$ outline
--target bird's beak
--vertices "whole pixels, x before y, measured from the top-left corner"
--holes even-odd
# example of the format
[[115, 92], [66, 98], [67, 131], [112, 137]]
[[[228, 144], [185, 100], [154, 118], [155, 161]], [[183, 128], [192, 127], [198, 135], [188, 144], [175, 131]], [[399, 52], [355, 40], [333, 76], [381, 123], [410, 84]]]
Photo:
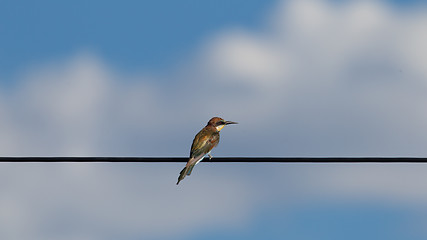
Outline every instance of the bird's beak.
[[234, 124], [239, 124], [236, 122], [231, 121], [227, 121], [226, 120], [225, 125]]

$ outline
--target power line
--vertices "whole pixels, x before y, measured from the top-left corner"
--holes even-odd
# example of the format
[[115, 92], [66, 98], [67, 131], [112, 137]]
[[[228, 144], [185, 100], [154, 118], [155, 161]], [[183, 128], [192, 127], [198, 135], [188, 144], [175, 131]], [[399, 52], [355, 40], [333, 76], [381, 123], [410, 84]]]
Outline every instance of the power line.
[[[391, 163], [395, 162], [414, 163], [427, 163], [427, 158], [423, 157], [214, 157], [210, 160], [206, 157], [203, 162], [246, 163]], [[188, 162], [188, 157], [0, 157], [0, 162], [126, 162], [157, 163]]]

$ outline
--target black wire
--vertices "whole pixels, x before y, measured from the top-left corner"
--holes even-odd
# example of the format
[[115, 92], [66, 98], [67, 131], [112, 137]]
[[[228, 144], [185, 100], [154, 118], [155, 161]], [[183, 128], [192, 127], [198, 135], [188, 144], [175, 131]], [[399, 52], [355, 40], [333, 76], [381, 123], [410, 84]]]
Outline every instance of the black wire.
[[[210, 160], [206, 157], [203, 162], [219, 162], [242, 163], [390, 163], [395, 162], [420, 163], [427, 162], [427, 158], [419, 157], [214, 157]], [[189, 157], [0, 157], [0, 162], [143, 162], [150, 163], [183, 162], [187, 162]]]

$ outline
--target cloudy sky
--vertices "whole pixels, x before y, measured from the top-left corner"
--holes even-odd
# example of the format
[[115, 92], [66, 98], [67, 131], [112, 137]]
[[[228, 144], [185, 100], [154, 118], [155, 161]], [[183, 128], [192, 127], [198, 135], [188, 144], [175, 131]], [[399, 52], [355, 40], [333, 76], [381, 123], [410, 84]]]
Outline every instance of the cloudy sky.
[[[240, 122], [221, 131], [221, 143], [212, 153], [217, 156], [427, 156], [427, 67], [427, 5], [419, 1], [363, 1], [291, 0], [284, 1], [246, 0], [226, 1], [77, 1], [67, 2], [47, 1], [1, 1], [0, 13], [0, 156], [187, 156], [193, 137], [213, 115]], [[1, 163], [0, 168], [0, 238], [13, 240], [210, 239], [427, 239], [427, 165], [421, 164], [248, 164], [202, 163], [178, 187], [174, 184], [183, 164], [101, 163], [29, 163], [25, 164]]]

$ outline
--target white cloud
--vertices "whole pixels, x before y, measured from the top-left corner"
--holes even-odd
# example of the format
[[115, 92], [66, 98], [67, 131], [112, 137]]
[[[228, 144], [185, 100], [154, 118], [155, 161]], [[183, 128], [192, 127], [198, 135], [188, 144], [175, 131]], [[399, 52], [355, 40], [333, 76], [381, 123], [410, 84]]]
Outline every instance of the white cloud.
[[[340, 201], [352, 201], [356, 202], [369, 200], [374, 201], [379, 201], [385, 204], [402, 204], [406, 206], [420, 206], [424, 207], [427, 199], [427, 194], [423, 191], [419, 190], [426, 188], [425, 175], [427, 168], [425, 164], [397, 163], [380, 164], [376, 163], [359, 164], [321, 164], [317, 165], [297, 164], [284, 167], [277, 171], [275, 177], [278, 180], [283, 178], [290, 182], [283, 185], [282, 190], [277, 192], [284, 194], [288, 188], [290, 193], [282, 197], [291, 200], [300, 201], [304, 199], [309, 199], [322, 201], [336, 199]], [[290, 174], [290, 177], [283, 177], [284, 174]]]
[[[179, 70], [167, 76], [132, 75], [113, 70], [96, 56], [84, 53], [63, 61], [29, 70], [17, 87], [0, 96], [0, 155], [136, 155], [147, 156], [186, 155], [193, 136], [214, 114], [241, 123], [223, 131], [220, 145], [213, 156], [226, 155], [426, 155], [427, 136], [426, 86], [427, 71], [424, 66], [427, 46], [425, 9], [405, 13], [391, 9], [384, 2], [358, 1], [335, 5], [325, 1], [309, 1], [295, 0], [280, 4], [262, 32], [251, 32], [241, 29], [228, 29], [217, 34]], [[181, 165], [95, 164], [1, 164], [0, 173], [0, 239], [116, 239], [121, 237], [182, 236], [214, 226], [224, 228], [244, 225], [259, 207], [279, 202], [286, 206], [309, 199], [322, 199], [335, 196], [348, 199], [377, 197], [385, 201], [423, 205], [427, 198], [425, 194], [424, 167], [391, 165], [295, 166], [199, 164], [194, 175], [177, 188], [174, 184]]]
[[288, 67], [284, 61], [283, 55], [278, 55], [273, 44], [265, 39], [259, 39], [252, 35], [236, 31], [227, 32], [218, 38], [206, 54], [207, 58], [207, 68], [210, 74], [214, 74], [219, 84], [227, 84], [220, 81], [238, 81], [237, 83], [242, 84], [255, 85], [252, 87], [261, 87], [275, 85], [283, 76], [287, 67]]
[[[108, 70], [101, 60], [90, 54], [82, 53], [75, 56], [69, 60], [44, 66], [28, 71], [24, 77], [21, 85], [17, 86], [15, 92], [2, 99], [3, 122], [2, 126], [11, 134], [2, 135], [1, 140], [10, 143], [0, 146], [2, 155], [70, 155], [109, 155], [110, 145], [115, 145], [119, 151], [111, 151], [111, 154], [124, 154], [126, 146], [132, 141], [132, 134], [139, 135], [151, 131], [153, 124], [164, 123], [157, 119], [155, 114], [163, 111], [155, 104], [160, 96], [156, 91], [156, 87], [147, 82], [127, 83], [120, 79], [131, 80], [131, 77], [121, 76]], [[148, 81], [148, 77], [139, 77]], [[143, 144], [140, 149], [144, 149]]]
[[44, 163], [21, 164], [3, 163], [0, 169], [0, 189], [2, 193], [0, 200], [0, 237], [10, 239], [89, 239], [146, 238], [177, 239], [195, 236], [200, 232], [211, 229], [245, 229], [259, 212], [273, 207], [286, 210], [327, 201], [352, 202], [363, 202], [370, 201], [407, 206], [425, 207], [427, 196], [423, 190], [426, 186], [424, 164], [419, 165], [407, 164], [347, 164], [343, 165], [327, 164], [318, 165], [298, 164], [265, 165], [259, 164], [199, 164], [195, 173], [177, 187], [175, 183], [178, 165], [173, 164], [65, 163], [48, 164]]
[[239, 182], [229, 174], [221, 174], [221, 179], [212, 174], [206, 173], [206, 178], [187, 182], [178, 187], [174, 184], [177, 177], [177, 165], [123, 164], [81, 164], [77, 163], [55, 164], [38, 163], [30, 164], [9, 164], [3, 163], [0, 170], [2, 195], [0, 199], [0, 208], [4, 210], [0, 216], [0, 237], [10, 239], [57, 239], [62, 236], [77, 237], [86, 236], [90, 239], [102, 239], [133, 238], [140, 236], [151, 237], [176, 237], [204, 227], [206, 223], [222, 227], [237, 226], [241, 223], [254, 202], [250, 198], [249, 186]]

